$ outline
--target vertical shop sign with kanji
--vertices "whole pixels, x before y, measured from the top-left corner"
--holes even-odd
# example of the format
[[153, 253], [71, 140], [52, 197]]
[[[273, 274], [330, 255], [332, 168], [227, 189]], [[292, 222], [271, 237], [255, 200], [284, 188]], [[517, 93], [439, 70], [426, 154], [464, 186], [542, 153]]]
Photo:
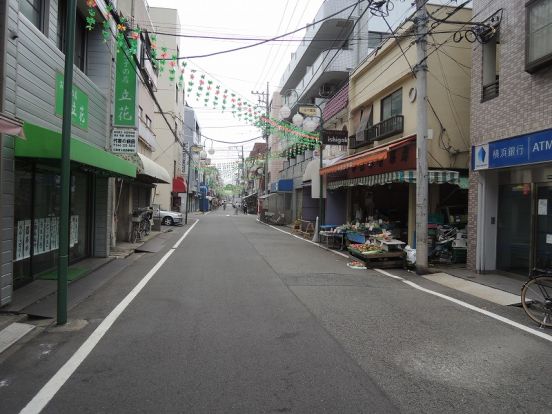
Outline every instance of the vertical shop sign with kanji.
[[[87, 94], [73, 84], [72, 93], [71, 116], [72, 125], [84, 130], [88, 130], [89, 107], [89, 99]], [[57, 72], [56, 77], [55, 111], [56, 115], [62, 117], [63, 115], [63, 98], [64, 78], [63, 74]]]
[[136, 100], [137, 80], [135, 64], [132, 53], [126, 48], [118, 50], [116, 61], [115, 101], [114, 108], [114, 126], [131, 127], [136, 127]]

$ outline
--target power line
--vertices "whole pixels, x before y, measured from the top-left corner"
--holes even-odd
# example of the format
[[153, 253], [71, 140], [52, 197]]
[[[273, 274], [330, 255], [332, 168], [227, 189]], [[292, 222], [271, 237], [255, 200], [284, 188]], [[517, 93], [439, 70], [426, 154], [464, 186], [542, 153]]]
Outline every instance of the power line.
[[[280, 39], [308, 28], [322, 22], [332, 18], [341, 13], [353, 7], [354, 8], [356, 7], [357, 3], [344, 8], [324, 18], [294, 30], [290, 32], [267, 39], [248, 45], [221, 51], [211, 53], [207, 54], [197, 55], [191, 56], [177, 57], [177, 60], [188, 59], [193, 59], [198, 58], [209, 57], [228, 53], [246, 49], [264, 44], [275, 40]], [[372, 2], [374, 0], [360, 0], [363, 1], [368, 1]]]

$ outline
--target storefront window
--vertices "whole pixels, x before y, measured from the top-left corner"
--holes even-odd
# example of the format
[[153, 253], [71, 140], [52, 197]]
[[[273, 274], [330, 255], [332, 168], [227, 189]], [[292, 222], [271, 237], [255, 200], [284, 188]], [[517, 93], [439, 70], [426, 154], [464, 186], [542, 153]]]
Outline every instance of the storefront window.
[[537, 213], [536, 220], [535, 261], [535, 267], [542, 269], [548, 269], [552, 268], [552, 186], [545, 184], [537, 186]]
[[531, 185], [526, 183], [525, 184], [509, 185], [501, 185], [499, 189], [498, 233], [497, 242], [497, 269], [505, 271], [526, 275], [528, 274], [530, 263], [530, 256], [532, 196]]
[[[36, 164], [30, 161], [17, 160], [16, 165], [16, 190], [15, 207], [14, 286], [17, 288], [55, 269], [58, 262], [59, 232], [60, 180], [59, 170], [55, 167], [42, 164]], [[88, 229], [89, 217], [89, 175], [74, 170], [71, 181], [70, 232], [69, 237], [70, 253], [70, 261], [73, 262], [89, 255]]]

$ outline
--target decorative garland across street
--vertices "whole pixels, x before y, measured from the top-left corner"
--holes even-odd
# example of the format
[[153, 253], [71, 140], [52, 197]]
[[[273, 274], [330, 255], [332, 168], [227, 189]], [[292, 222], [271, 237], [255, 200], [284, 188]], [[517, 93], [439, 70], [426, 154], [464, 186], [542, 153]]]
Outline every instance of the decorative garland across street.
[[[234, 117], [253, 126], [260, 127], [293, 145], [281, 155], [288, 158], [319, 144], [319, 135], [315, 133], [310, 133], [287, 122], [268, 117], [254, 104], [214, 80], [205, 73], [196, 69], [190, 69], [187, 61], [183, 60], [179, 66], [179, 58], [175, 53], [169, 54], [168, 48], [162, 47], [158, 50], [156, 34], [151, 34], [137, 26], [133, 28], [128, 24], [128, 20], [115, 10], [110, 2], [106, 0], [107, 19], [102, 22], [102, 38], [106, 44], [113, 35], [116, 40], [118, 54], [128, 41], [128, 49], [130, 53], [137, 54], [138, 39], [149, 40], [150, 47], [149, 54], [154, 69], [160, 74], [167, 71], [169, 82], [177, 82], [179, 90], [186, 89], [187, 94], [205, 107], [221, 110], [221, 112], [231, 112]], [[96, 0], [86, 0], [88, 15], [86, 19], [86, 30], [94, 30], [98, 17], [102, 15], [97, 8]], [[117, 25], [113, 19], [113, 15], [119, 16]], [[112, 33], [112, 23], [116, 29], [116, 33]]]

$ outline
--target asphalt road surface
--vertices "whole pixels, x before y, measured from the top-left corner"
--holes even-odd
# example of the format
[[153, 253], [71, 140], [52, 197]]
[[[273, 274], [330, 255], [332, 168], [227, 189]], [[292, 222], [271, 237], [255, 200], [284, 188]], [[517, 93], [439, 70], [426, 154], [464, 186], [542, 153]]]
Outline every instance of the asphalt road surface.
[[[203, 216], [83, 360], [49, 397], [44, 413], [421, 413], [467, 413], [552, 412], [552, 343], [481, 314], [429, 294], [374, 271], [348, 269], [346, 259], [257, 222], [254, 216], [234, 215], [232, 211], [222, 210]], [[159, 254], [137, 254], [132, 264], [113, 280], [70, 312], [70, 318], [86, 323], [83, 328], [67, 331], [48, 326], [0, 362], [0, 413], [20, 412], [124, 297], [170, 249], [187, 228], [174, 231], [174, 237]], [[447, 294], [529, 326], [520, 309], [499, 306], [396, 271], [391, 271], [428, 289]]]

